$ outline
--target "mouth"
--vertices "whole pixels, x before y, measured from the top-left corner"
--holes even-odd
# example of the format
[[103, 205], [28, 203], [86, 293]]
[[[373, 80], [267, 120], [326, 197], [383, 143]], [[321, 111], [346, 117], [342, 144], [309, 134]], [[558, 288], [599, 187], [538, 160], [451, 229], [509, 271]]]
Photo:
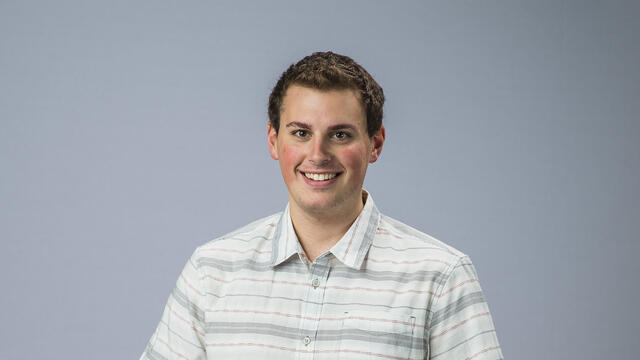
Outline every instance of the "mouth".
[[311, 185], [318, 186], [328, 185], [336, 181], [336, 180], [343, 172], [324, 172], [320, 173], [316, 172], [306, 172], [300, 171], [304, 178], [305, 182]]

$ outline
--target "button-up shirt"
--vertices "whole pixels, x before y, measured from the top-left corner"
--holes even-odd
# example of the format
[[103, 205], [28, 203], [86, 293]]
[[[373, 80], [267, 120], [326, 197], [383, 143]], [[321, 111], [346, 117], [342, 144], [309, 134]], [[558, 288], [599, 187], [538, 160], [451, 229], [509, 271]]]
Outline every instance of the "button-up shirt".
[[436, 239], [379, 213], [370, 194], [363, 192], [364, 208], [343, 237], [329, 250], [310, 262], [305, 255], [293, 228], [288, 205], [283, 212], [259, 220], [197, 248], [185, 266], [168, 300], [162, 318], [140, 359], [302, 359], [306, 360], [339, 359], [503, 359], [490, 313], [481, 290], [476, 272], [468, 256]]

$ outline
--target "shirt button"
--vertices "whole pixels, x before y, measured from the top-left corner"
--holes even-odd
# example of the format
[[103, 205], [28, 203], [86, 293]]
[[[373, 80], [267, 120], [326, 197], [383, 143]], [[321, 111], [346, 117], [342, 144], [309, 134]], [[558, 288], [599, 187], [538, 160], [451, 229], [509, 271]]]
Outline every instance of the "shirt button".
[[316, 288], [319, 286], [320, 282], [318, 279], [319, 278], [314, 278], [312, 281], [312, 285], [315, 289]]
[[311, 340], [309, 336], [305, 336], [303, 339], [303, 342], [305, 346], [309, 345], [311, 341]]

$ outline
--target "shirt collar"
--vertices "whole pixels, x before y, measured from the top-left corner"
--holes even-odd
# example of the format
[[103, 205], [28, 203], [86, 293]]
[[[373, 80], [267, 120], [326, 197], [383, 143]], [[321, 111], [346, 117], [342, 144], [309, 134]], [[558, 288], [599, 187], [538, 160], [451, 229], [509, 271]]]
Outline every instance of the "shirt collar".
[[299, 243], [292, 224], [290, 214], [290, 206], [288, 203], [277, 223], [272, 240], [272, 245], [271, 266], [275, 267], [296, 253], [303, 253], [297, 249], [299, 249]]
[[[373, 241], [379, 222], [380, 214], [370, 194], [363, 189], [362, 195], [365, 202], [363, 209], [350, 227], [340, 240], [329, 250], [335, 257], [345, 265], [351, 268], [360, 269], [367, 253]], [[276, 226], [272, 240], [272, 250], [271, 265], [275, 267], [295, 254], [302, 258], [304, 253], [296, 235], [291, 221], [289, 204], [288, 203]]]

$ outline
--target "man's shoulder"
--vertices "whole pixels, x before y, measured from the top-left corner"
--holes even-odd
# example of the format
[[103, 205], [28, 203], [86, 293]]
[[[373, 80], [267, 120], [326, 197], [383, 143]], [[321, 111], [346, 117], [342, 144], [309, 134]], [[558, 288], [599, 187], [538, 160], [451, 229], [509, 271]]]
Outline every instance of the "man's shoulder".
[[374, 245], [381, 250], [391, 250], [408, 254], [410, 258], [425, 256], [431, 258], [437, 258], [447, 264], [452, 264], [467, 256], [466, 254], [450, 245], [428, 234], [391, 217], [381, 214]]
[[233, 252], [240, 252], [247, 251], [251, 249], [262, 248], [271, 243], [271, 239], [283, 212], [279, 212], [251, 222], [239, 228], [221, 236], [213, 239], [200, 246], [196, 249], [196, 253], [209, 252], [213, 250], [227, 249]]

